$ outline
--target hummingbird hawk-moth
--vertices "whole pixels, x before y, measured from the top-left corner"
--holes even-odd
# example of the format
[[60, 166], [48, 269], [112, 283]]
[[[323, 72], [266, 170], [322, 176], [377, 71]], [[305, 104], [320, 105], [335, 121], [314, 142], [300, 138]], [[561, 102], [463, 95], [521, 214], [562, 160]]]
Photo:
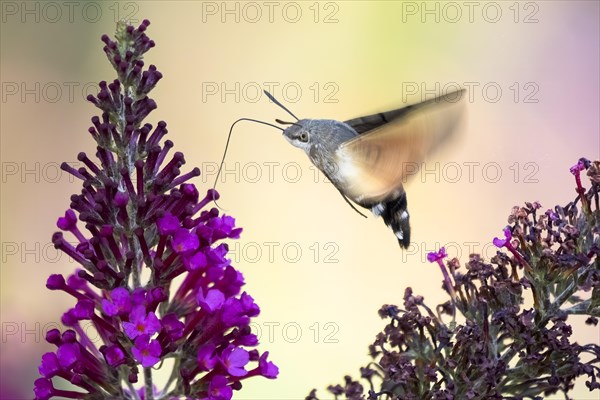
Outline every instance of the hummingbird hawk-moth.
[[370, 210], [377, 216], [382, 216], [385, 224], [393, 230], [402, 249], [410, 245], [410, 228], [406, 194], [403, 185], [410, 176], [415, 174], [425, 158], [455, 132], [461, 118], [464, 89], [435, 98], [393, 110], [343, 121], [320, 119], [299, 119], [269, 93], [264, 91], [270, 99], [298, 121], [286, 122], [277, 119], [277, 123], [289, 125], [286, 129], [266, 122], [245, 118], [236, 121], [232, 126], [241, 120], [248, 120], [272, 126], [282, 130], [285, 138], [293, 145], [304, 150], [313, 164], [318, 167], [352, 207], [362, 215], [351, 202]]

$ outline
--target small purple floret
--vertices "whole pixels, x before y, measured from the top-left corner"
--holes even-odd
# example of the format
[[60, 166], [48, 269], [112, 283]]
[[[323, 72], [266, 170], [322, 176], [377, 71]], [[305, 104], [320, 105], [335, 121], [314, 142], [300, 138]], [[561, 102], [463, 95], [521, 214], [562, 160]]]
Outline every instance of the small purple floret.
[[133, 355], [137, 361], [139, 361], [144, 368], [150, 367], [154, 365], [160, 361], [160, 357], [162, 350], [160, 345], [157, 340], [151, 340], [150, 342], [149, 336], [144, 334], [139, 336], [135, 339], [135, 344], [132, 350]]

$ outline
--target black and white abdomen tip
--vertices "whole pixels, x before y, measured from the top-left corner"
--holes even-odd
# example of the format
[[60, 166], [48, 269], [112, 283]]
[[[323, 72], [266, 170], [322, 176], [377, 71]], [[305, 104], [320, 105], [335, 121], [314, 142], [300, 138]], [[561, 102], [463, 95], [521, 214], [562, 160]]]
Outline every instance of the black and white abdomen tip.
[[409, 215], [407, 209], [407, 200], [405, 192], [395, 199], [386, 201], [374, 205], [370, 208], [374, 214], [378, 216], [382, 216], [386, 225], [392, 229], [398, 240], [400, 247], [404, 248], [408, 248], [410, 241], [410, 232]]

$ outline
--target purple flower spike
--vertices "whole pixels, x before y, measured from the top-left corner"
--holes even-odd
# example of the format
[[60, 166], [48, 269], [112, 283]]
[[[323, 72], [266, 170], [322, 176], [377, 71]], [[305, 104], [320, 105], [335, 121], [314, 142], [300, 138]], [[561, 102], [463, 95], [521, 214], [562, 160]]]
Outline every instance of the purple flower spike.
[[[259, 374], [258, 358], [258, 340], [248, 325], [260, 310], [249, 295], [240, 292], [245, 280], [227, 256], [229, 249], [228, 239], [237, 239], [243, 229], [235, 227], [235, 219], [207, 206], [220, 196], [211, 188], [203, 199], [191, 180], [200, 175], [199, 167], [186, 170], [184, 153], [175, 150], [173, 141], [164, 139], [169, 132], [165, 121], [159, 120], [154, 126], [145, 120], [158, 104], [148, 96], [162, 77], [156, 66], [146, 63], [144, 54], [155, 45], [146, 34], [150, 22], [145, 20], [136, 28], [119, 21], [115, 40], [103, 34], [104, 52], [117, 75], [112, 80], [99, 82], [97, 92], [86, 97], [98, 110], [87, 131], [95, 142], [95, 159], [80, 151], [76, 158], [83, 164], [77, 169], [64, 162], [60, 167], [83, 183], [79, 193], [70, 197], [70, 207], [57, 221], [58, 231], [52, 235], [52, 245], [80, 265], [68, 279], [58, 274], [51, 275], [45, 284], [49, 290], [66, 292], [74, 302], [60, 320], [69, 328], [63, 332], [53, 328], [46, 335], [46, 340], [57, 349], [43, 355], [38, 369], [41, 377], [34, 384], [35, 399], [64, 398], [91, 399], [110, 398], [230, 400], [233, 390], [241, 390], [240, 376], [245, 379]], [[168, 388], [153, 386], [153, 372], [161, 368], [174, 370], [161, 372], [173, 377]], [[65, 383], [76, 386], [78, 391], [59, 390]], [[175, 363], [162, 363], [166, 359], [173, 359]]]

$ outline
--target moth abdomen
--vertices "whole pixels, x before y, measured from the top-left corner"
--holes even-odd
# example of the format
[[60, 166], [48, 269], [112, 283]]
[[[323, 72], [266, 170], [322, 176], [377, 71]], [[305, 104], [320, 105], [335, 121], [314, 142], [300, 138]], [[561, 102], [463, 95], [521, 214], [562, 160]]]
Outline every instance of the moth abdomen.
[[385, 200], [370, 207], [374, 214], [381, 215], [386, 225], [392, 229], [397, 238], [401, 248], [408, 248], [410, 241], [410, 231], [409, 214], [407, 210], [407, 200], [406, 193], [402, 192], [398, 197], [392, 200]]

